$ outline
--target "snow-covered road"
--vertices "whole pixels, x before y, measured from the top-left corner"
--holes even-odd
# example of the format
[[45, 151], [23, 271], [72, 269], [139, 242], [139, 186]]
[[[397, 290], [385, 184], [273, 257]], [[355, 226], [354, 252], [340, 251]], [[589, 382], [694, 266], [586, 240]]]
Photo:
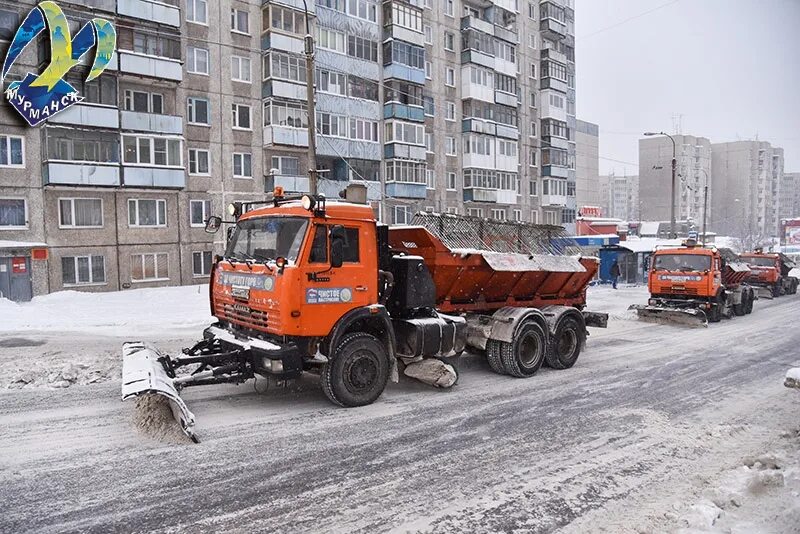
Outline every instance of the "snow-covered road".
[[[735, 499], [719, 498], [709, 506], [706, 502], [748, 460], [775, 451], [799, 451], [800, 395], [781, 386], [785, 370], [800, 363], [800, 297], [757, 302], [753, 314], [697, 330], [635, 322], [625, 308], [646, 298], [643, 288], [590, 288], [589, 308], [613, 314], [609, 330], [594, 330], [575, 368], [563, 371], [544, 369], [528, 381], [495, 375], [479, 357], [462, 357], [460, 383], [451, 391], [436, 391], [409, 380], [390, 386], [376, 404], [358, 409], [339, 409], [328, 404], [312, 377], [289, 388], [256, 393], [251, 385], [189, 389], [183, 394], [198, 420], [199, 445], [158, 443], [137, 433], [131, 421], [133, 405], [119, 403], [119, 381], [113, 380], [55, 390], [37, 386], [0, 391], [0, 532], [128, 531], [257, 532], [393, 531], [478, 532], [670, 532], [686, 526], [702, 527], [708, 516], [721, 515], [713, 528], [757, 522], [760, 532], [796, 532], [800, 521], [800, 506], [796, 497], [800, 482], [796, 467], [783, 467], [783, 486], [749, 484]], [[19, 362], [22, 370], [41, 354], [65, 362], [71, 355], [88, 362], [113, 361], [123, 338], [92, 336], [75, 331], [60, 334], [23, 331], [0, 335], [0, 363]], [[160, 333], [159, 342], [171, 350], [190, 342], [182, 331]]]

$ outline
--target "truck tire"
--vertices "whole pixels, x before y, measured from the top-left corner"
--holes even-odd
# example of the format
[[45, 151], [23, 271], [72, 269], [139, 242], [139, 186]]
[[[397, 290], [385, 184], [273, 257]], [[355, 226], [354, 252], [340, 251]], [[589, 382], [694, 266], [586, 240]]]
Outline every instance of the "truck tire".
[[506, 373], [517, 378], [526, 378], [532, 376], [539, 370], [544, 362], [547, 351], [546, 342], [546, 334], [542, 326], [534, 321], [527, 321], [522, 324], [515, 334], [512, 343], [500, 342], [501, 348], [501, 359]]
[[755, 298], [754, 293], [752, 289], [748, 289], [745, 293], [747, 300], [745, 307], [745, 314], [750, 314], [753, 310], [753, 305]]
[[733, 312], [735, 316], [742, 316], [746, 314], [747, 298], [748, 294], [747, 291], [743, 291], [742, 294], [740, 303], [733, 306]]
[[772, 289], [772, 293], [774, 298], [781, 296], [782, 292], [782, 286], [780, 280], [773, 285]]
[[716, 297], [712, 303], [712, 307], [709, 311], [707, 315], [708, 321], [711, 323], [717, 323], [721, 321], [724, 304], [724, 295], [721, 291]]
[[327, 398], [335, 404], [345, 407], [363, 406], [373, 403], [382, 393], [389, 379], [390, 369], [389, 356], [384, 345], [373, 335], [363, 332], [355, 332], [346, 335], [342, 338], [333, 355], [324, 366], [321, 375], [321, 386]]
[[492, 339], [488, 339], [486, 347], [486, 357], [490, 367], [495, 373], [503, 375], [507, 374], [502, 362], [502, 342]]
[[546, 354], [546, 360], [549, 366], [555, 369], [564, 369], [571, 368], [575, 363], [579, 356], [585, 336], [585, 331], [582, 325], [575, 317], [567, 316], [562, 319], [557, 325]]

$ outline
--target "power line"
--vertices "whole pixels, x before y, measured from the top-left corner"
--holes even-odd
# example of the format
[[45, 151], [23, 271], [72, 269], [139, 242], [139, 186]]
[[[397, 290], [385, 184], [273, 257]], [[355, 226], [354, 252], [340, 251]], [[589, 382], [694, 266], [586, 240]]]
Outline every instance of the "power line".
[[671, 0], [671, 1], [655, 7], [649, 10], [627, 18], [606, 27], [597, 30], [593, 32], [576, 38], [576, 42], [612, 29], [631, 21], [647, 15], [661, 9], [676, 3], [681, 0]]

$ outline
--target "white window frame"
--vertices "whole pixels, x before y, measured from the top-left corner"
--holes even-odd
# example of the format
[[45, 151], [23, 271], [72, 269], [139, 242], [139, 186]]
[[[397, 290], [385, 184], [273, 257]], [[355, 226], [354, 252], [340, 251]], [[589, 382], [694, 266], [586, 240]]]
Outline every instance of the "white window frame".
[[455, 69], [451, 67], [447, 67], [446, 70], [445, 85], [449, 87], [456, 87], [456, 80]]
[[[105, 256], [101, 254], [97, 254], [93, 255], [81, 255], [71, 256], [67, 255], [62, 258], [62, 276], [61, 278], [63, 287], [75, 287], [98, 286], [104, 286], [108, 284], [108, 280], [105, 262]], [[75, 277], [75, 283], [68, 283], [64, 282], [63, 262], [63, 258], [72, 258], [73, 262]], [[78, 258], [87, 258], [89, 265], [89, 272], [90, 282], [82, 282], [78, 281]], [[103, 260], [103, 282], [94, 281], [93, 272], [93, 257], [101, 257]]]
[[[236, 103], [232, 103], [232, 129], [236, 130], [245, 131], [252, 131], [253, 123], [253, 113], [252, 106], [246, 104]], [[248, 112], [249, 122], [249, 126], [242, 126], [238, 125], [240, 117], [239, 113], [241, 108], [247, 108]]]
[[426, 23], [423, 27], [424, 37], [424, 43], [427, 44], [433, 44], [433, 30], [431, 25], [427, 24]]
[[[128, 198], [128, 227], [133, 228], [167, 228], [167, 204], [165, 199], [139, 198]], [[157, 221], [155, 225], [151, 225], [139, 224], [139, 201], [156, 201], [156, 217]], [[134, 212], [137, 221], [133, 224], [131, 224], [131, 202], [134, 202], [136, 207]], [[164, 205], [164, 221], [158, 221], [160, 212], [159, 207], [160, 203]]]
[[[147, 102], [148, 100], [147, 110], [143, 113], [157, 114], [154, 110], [153, 101], [155, 96], [161, 98], [161, 114], [164, 114], [164, 95], [161, 93], [156, 93], [143, 90], [133, 89], [124, 89], [124, 97], [123, 106], [126, 111], [137, 112], [133, 108], [133, 98], [136, 93], [147, 95]], [[130, 99], [131, 106], [129, 109], [128, 103]]]
[[29, 208], [27, 198], [22, 197], [2, 196], [0, 200], [23, 200], [25, 222], [25, 226], [12, 226], [0, 225], [0, 231], [7, 230], [25, 230], [29, 228]]
[[[206, 98], [190, 96], [187, 99], [187, 124], [194, 126], [210, 127], [211, 111], [211, 102]], [[207, 114], [209, 122], [196, 122], [196, 105], [192, 102], [206, 102]]]
[[[58, 225], [60, 229], [98, 229], [104, 227], [104, 206], [102, 198], [88, 197], [58, 197]], [[75, 225], [75, 200], [100, 200], [100, 215], [101, 221], [100, 225], [81, 226]], [[67, 225], [62, 224], [62, 201], [70, 201], [70, 215], [72, 223], [73, 224]]]
[[446, 190], [451, 191], [457, 191], [457, 172], [447, 171], [447, 177]]
[[[16, 168], [20, 169], [25, 168], [26, 155], [25, 152], [25, 137], [21, 136], [14, 135], [0, 134], [0, 139], [5, 139], [6, 149], [8, 156], [9, 160], [9, 164], [4, 165], [0, 163], [0, 168]], [[21, 141], [21, 146], [22, 164], [15, 164], [11, 163], [11, 139], [17, 139]]]
[[424, 63], [425, 78], [428, 80], [432, 80], [432, 71], [433, 69], [432, 62], [426, 60]]
[[[455, 137], [448, 136], [446, 137], [445, 150], [445, 156], [457, 156], [457, 143]], [[452, 147], [452, 151], [450, 150]]]
[[[193, 278], [208, 278], [210, 275], [211, 268], [213, 264], [213, 251], [192, 251], [192, 260]], [[194, 270], [194, 256], [199, 254], [201, 258], [201, 262], [205, 270], [209, 272], [197, 274]], [[204, 259], [206, 254], [211, 254], [211, 260], [207, 266]]]
[[[183, 163], [183, 138], [174, 136], [146, 135], [138, 134], [126, 134], [121, 135], [122, 164], [125, 166], [155, 168], [161, 168], [180, 169], [184, 168]], [[171, 140], [178, 141], [180, 145], [178, 152], [180, 160], [177, 165], [160, 165], [155, 163], [155, 139], [165, 139], [166, 143]], [[124, 139], [127, 137], [131, 137], [136, 139], [137, 159], [136, 163], [125, 161], [125, 156], [124, 152], [125, 148]], [[139, 160], [139, 150], [140, 146], [139, 139], [148, 139], [150, 146], [151, 163], [141, 163]]]
[[435, 178], [435, 174], [433, 169], [426, 169], [425, 174], [426, 185], [426, 189], [431, 190], [436, 190]]
[[[409, 225], [413, 217], [413, 212], [409, 206], [401, 205], [393, 206], [393, 220], [395, 225]], [[399, 212], [403, 214], [403, 222], [398, 222], [398, 216]]]
[[[191, 199], [189, 202], [189, 217], [190, 227], [199, 228], [205, 227], [205, 221], [210, 217], [211, 211], [211, 200], [207, 199]], [[202, 215], [203, 213], [202, 221], [199, 223], [194, 222], [192, 219], [194, 211], [192, 206], [199, 203], [202, 205]]]
[[[165, 281], [170, 281], [169, 272], [169, 252], [154, 252], [152, 253], [131, 254], [132, 262], [134, 257], [139, 257], [142, 264], [142, 274], [144, 274], [144, 264], [146, 256], [154, 256], [154, 269], [156, 276], [155, 278], [134, 279], [133, 276], [134, 269], [133, 268], [133, 264], [131, 264], [131, 271], [130, 275], [132, 283], [143, 283]], [[167, 277], [158, 277], [159, 256], [163, 256], [166, 257], [166, 263]]]
[[470, 216], [474, 217], [483, 218], [483, 208], [468, 208], [467, 211], [467, 215]]
[[[231, 32], [242, 35], [251, 35], [250, 28], [250, 13], [246, 10], [239, 9], [235, 8], [231, 8]], [[238, 22], [238, 13], [245, 13], [247, 17], [247, 31], [244, 31], [236, 27]]]
[[[231, 58], [231, 79], [235, 82], [252, 84], [252, 61], [249, 57], [233, 55]], [[243, 71], [243, 65], [247, 65], [246, 73], [246, 77], [242, 77]]]
[[[210, 51], [207, 49], [199, 46], [189, 45], [187, 48], [187, 55], [186, 64], [187, 72], [193, 74], [205, 76], [210, 76]], [[199, 51], [205, 53], [207, 71], [202, 71], [196, 70], [198, 61], [196, 55]]]
[[[185, 15], [186, 22], [203, 26], [208, 26], [208, 4], [207, 0], [187, 0], [186, 3], [186, 17]], [[204, 20], [198, 20], [197, 18], [189, 19], [190, 13], [189, 5], [193, 5], [194, 7], [193, 11], [196, 17], [197, 13], [197, 6], [202, 4], [204, 11]]]
[[[211, 176], [211, 157], [210, 150], [206, 149], [198, 148], [189, 148], [188, 169], [189, 175], [196, 176]], [[207, 158], [207, 162], [208, 172], [199, 172], [199, 159], [197, 156], [201, 153], [205, 153]], [[192, 170], [192, 155], [193, 151], [195, 154], [195, 164], [197, 168], [194, 173]]]
[[446, 101], [446, 110], [445, 121], [456, 121], [456, 106], [455, 102], [451, 101]]
[[490, 210], [491, 218], [492, 219], [502, 221], [506, 221], [507, 219], [507, 213], [505, 209], [499, 209], [495, 208]]
[[[253, 179], [253, 162], [252, 153], [238, 152], [234, 152], [232, 155], [232, 177], [240, 179]], [[244, 172], [245, 167], [244, 162], [246, 157], [250, 157], [250, 175], [237, 175], [235, 172], [236, 165], [236, 161], [237, 157], [241, 158], [241, 168]]]
[[514, 209], [513, 212], [513, 220], [516, 222], [522, 222], [522, 210], [520, 209]]
[[[443, 47], [445, 51], [449, 51], [454, 52], [455, 50], [455, 41], [456, 41], [454, 33], [449, 31], [445, 31], [443, 35], [444, 39]], [[452, 41], [451, 45], [452, 46], [448, 47], [448, 41]]]

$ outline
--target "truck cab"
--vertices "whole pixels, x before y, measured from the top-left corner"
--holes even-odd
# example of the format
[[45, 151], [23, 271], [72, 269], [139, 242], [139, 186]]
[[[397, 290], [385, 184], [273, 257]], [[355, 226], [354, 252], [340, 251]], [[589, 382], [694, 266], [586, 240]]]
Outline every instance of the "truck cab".
[[798, 282], [796, 278], [789, 276], [789, 272], [793, 266], [793, 262], [787, 257], [778, 253], [766, 253], [757, 248], [754, 252], [743, 254], [742, 259], [748, 263], [751, 273], [747, 280], [751, 284], [767, 291], [767, 296], [778, 297], [783, 295], [796, 293]]

